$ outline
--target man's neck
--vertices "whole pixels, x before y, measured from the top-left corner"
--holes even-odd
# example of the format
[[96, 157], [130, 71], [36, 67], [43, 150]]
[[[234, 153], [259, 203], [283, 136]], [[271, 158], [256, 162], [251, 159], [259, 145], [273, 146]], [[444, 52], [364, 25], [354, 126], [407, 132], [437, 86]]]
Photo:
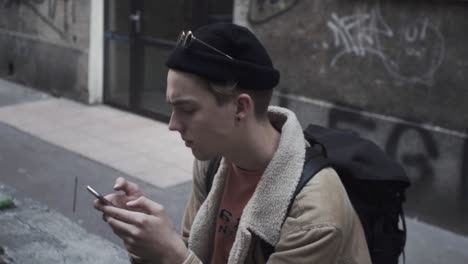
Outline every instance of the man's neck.
[[269, 121], [262, 123], [256, 123], [249, 128], [249, 131], [239, 144], [237, 145], [227, 158], [238, 167], [250, 171], [263, 171], [267, 166], [273, 157], [279, 143], [281, 134], [273, 127]]

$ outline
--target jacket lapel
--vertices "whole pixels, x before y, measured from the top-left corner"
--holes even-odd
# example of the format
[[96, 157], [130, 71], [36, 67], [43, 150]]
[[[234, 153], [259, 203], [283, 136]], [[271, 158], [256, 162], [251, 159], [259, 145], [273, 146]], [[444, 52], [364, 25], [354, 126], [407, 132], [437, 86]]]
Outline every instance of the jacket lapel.
[[275, 107], [269, 108], [271, 122], [277, 127], [281, 128], [281, 136], [278, 148], [266, 169], [251, 199], [244, 209], [234, 244], [230, 256], [229, 263], [244, 263], [245, 258], [252, 239], [252, 233], [264, 240], [271, 245], [276, 245], [280, 236], [281, 227], [286, 216], [289, 204], [299, 180], [303, 167], [305, 156], [305, 141], [301, 126], [293, 113], [286, 109]]
[[191, 229], [189, 240], [189, 248], [205, 263], [210, 263], [211, 253], [213, 246], [214, 236], [216, 229], [216, 220], [222, 196], [225, 178], [227, 171], [227, 165], [226, 160], [222, 159], [218, 170], [214, 177], [211, 189], [207, 197], [201, 206], [193, 222]]
[[[278, 148], [266, 169], [251, 199], [244, 209], [233, 246], [228, 260], [228, 264], [244, 263], [247, 256], [252, 239], [252, 233], [272, 245], [276, 245], [279, 239], [281, 227], [285, 218], [289, 204], [299, 180], [302, 170], [305, 157], [305, 141], [301, 126], [296, 117], [291, 111], [278, 107], [269, 107], [269, 113], [272, 124], [282, 132]], [[209, 263], [213, 244], [214, 233], [216, 229], [216, 218], [222, 194], [227, 169], [227, 165], [223, 158], [219, 169], [214, 178], [212, 188], [207, 198], [200, 208], [192, 226], [189, 246], [204, 263]]]

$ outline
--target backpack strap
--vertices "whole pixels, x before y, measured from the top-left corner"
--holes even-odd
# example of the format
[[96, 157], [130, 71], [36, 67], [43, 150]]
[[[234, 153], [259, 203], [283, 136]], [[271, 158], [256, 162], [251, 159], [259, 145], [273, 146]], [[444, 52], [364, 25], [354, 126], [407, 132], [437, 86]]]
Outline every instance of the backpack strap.
[[400, 218], [402, 222], [403, 230], [403, 243], [401, 251], [402, 251], [403, 263], [404, 264], [406, 264], [406, 258], [405, 249], [407, 233], [407, 229], [406, 224], [404, 212], [401, 204], [399, 210], [400, 210], [399, 215]]
[[288, 212], [290, 211], [293, 203], [296, 197], [302, 190], [309, 181], [322, 169], [330, 165], [328, 160], [322, 150], [321, 154], [317, 154], [317, 150], [312, 147], [308, 147], [306, 150], [306, 160], [304, 164], [303, 170], [297, 186], [289, 204], [288, 208]]

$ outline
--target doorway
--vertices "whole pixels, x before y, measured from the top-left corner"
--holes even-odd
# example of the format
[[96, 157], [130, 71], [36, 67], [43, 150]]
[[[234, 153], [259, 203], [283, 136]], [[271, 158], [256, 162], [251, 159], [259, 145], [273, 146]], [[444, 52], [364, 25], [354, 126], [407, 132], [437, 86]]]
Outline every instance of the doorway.
[[164, 64], [169, 54], [176, 44], [176, 40], [181, 30], [194, 29], [205, 24], [217, 22], [232, 22], [233, 1], [199, 0], [168, 0], [164, 1], [144, 0], [105, 0], [105, 19], [104, 48], [105, 52], [104, 89], [104, 103], [163, 121], [167, 121], [170, 116], [170, 107], [165, 100], [166, 79], [167, 69]]

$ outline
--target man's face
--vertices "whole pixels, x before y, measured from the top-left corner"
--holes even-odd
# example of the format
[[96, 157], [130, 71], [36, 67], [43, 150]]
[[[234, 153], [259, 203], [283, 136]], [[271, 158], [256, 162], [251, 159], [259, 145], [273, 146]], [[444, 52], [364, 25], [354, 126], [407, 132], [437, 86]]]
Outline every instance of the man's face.
[[185, 142], [186, 146], [191, 148], [195, 157], [200, 160], [207, 160], [223, 153], [229, 146], [235, 125], [235, 115], [236, 107], [234, 101], [230, 101], [220, 106], [216, 102], [214, 95], [209, 92], [206, 87], [208, 83], [197, 77], [191, 74], [179, 71], [169, 70], [167, 78], [167, 90], [166, 92], [167, 100], [173, 107], [169, 125], [169, 130], [178, 131]]

